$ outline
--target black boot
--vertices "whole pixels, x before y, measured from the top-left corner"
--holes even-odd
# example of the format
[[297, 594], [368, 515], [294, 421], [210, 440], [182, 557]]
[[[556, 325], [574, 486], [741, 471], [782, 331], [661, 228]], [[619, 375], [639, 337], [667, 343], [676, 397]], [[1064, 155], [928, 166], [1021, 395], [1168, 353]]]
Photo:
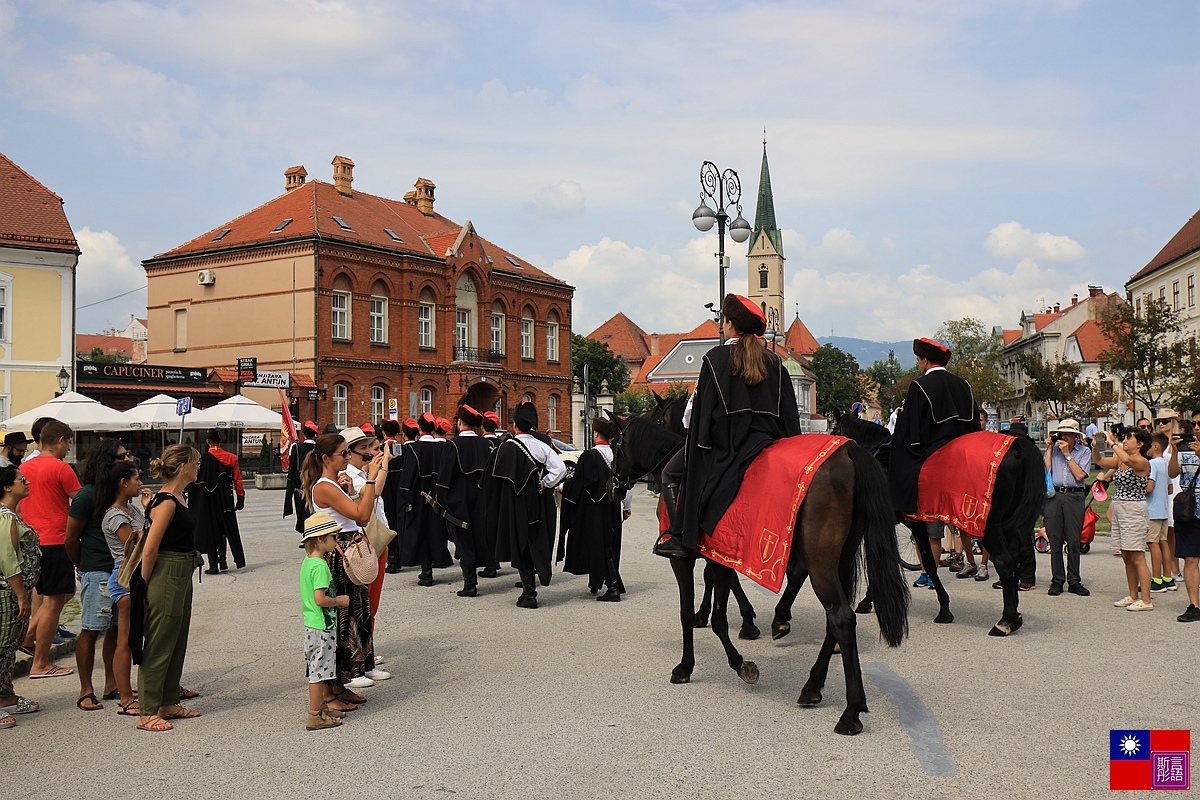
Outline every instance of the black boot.
[[685, 547], [677, 533], [680, 529], [677, 519], [677, 497], [675, 485], [663, 485], [663, 498], [669, 521], [669, 530], [660, 536], [653, 548], [652, 552], [656, 555], [669, 558], [686, 558], [692, 555]]
[[536, 609], [538, 606], [536, 597], [535, 578], [532, 572], [527, 573], [522, 570], [521, 575], [522, 594], [516, 602], [517, 606], [523, 608], [531, 608]]
[[600, 602], [620, 602], [621, 598], [621, 593], [619, 587], [614, 583], [609, 583], [607, 590], [604, 594], [597, 596], [596, 600]]
[[422, 570], [419, 574], [418, 581], [418, 586], [430, 586], [434, 585], [431, 569], [422, 568]]
[[464, 588], [456, 593], [459, 597], [474, 597], [478, 596], [477, 583], [473, 581], [464, 581]]
[[485, 569], [481, 570], [478, 574], [479, 577], [489, 578], [493, 578], [497, 577], [498, 573], [497, 569], [494, 567], [486, 567]]

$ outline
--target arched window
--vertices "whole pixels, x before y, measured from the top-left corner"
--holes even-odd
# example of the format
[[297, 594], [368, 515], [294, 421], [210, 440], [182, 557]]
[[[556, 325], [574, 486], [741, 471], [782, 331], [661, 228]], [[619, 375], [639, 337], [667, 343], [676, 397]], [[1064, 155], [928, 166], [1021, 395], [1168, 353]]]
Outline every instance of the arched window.
[[336, 340], [347, 341], [351, 339], [351, 309], [352, 287], [346, 275], [339, 275], [334, 281], [331, 294], [331, 337]]
[[492, 306], [490, 325], [490, 348], [493, 353], [501, 355], [505, 353], [505, 308], [502, 301], [496, 300]]
[[558, 431], [557, 411], [558, 397], [554, 395], [549, 395], [547, 402], [547, 431]]
[[521, 358], [531, 360], [534, 358], [534, 326], [533, 311], [530, 306], [526, 306], [522, 311], [521, 324]]
[[768, 289], [768, 269], [765, 263], [761, 263], [758, 269], [759, 277], [759, 289]]
[[377, 425], [385, 419], [386, 412], [385, 403], [385, 397], [386, 387], [379, 385], [373, 385], [371, 392], [371, 417], [373, 425]]
[[370, 300], [370, 343], [375, 344], [385, 344], [388, 340], [387, 332], [388, 328], [387, 290], [383, 282], [377, 282], [373, 285]]
[[547, 318], [546, 347], [546, 357], [548, 362], [558, 363], [559, 359], [559, 319], [556, 311], [550, 311]]
[[432, 413], [433, 407], [433, 390], [428, 387], [423, 387], [420, 391], [420, 409], [421, 413]]
[[435, 320], [434, 316], [435, 304], [435, 297], [430, 289], [423, 289], [420, 295], [418, 309], [418, 329], [419, 347], [431, 349], [435, 348]]
[[478, 342], [476, 320], [478, 304], [478, 294], [476, 286], [470, 274], [465, 272], [459, 279], [456, 285], [455, 310], [455, 349], [454, 360], [471, 360]]
[[333, 388], [333, 421], [336, 427], [340, 429], [347, 427], [348, 398], [349, 386], [344, 383], [336, 383]]

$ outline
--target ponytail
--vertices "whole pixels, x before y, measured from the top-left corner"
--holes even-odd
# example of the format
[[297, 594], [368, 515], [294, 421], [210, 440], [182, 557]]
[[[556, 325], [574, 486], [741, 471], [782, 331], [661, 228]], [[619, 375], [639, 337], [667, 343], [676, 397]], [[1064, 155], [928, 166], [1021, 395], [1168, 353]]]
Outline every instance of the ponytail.
[[749, 387], [756, 386], [767, 378], [767, 355], [765, 346], [757, 336], [739, 333], [738, 341], [733, 345], [732, 360], [732, 371], [734, 376], [741, 377]]

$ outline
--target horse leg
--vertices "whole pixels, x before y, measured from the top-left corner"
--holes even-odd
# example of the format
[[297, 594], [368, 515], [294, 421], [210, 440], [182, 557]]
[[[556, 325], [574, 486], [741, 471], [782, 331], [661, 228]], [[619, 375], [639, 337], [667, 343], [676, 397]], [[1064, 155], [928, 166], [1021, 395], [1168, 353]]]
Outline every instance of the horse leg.
[[870, 589], [869, 583], [864, 596], [855, 609], [855, 613], [860, 614], [868, 614], [872, 612], [873, 608]]
[[702, 601], [698, 609], [696, 609], [694, 617], [693, 627], [698, 628], [703, 628], [708, 626], [711, 610], [713, 593], [714, 589], [711, 576], [706, 566], [702, 573], [702, 578], [704, 587], [703, 592]]
[[819, 705], [823, 698], [822, 692], [827, 676], [829, 663], [837, 643], [829, 624], [827, 615], [826, 635], [816, 661], [810, 671], [810, 675], [803, 687], [797, 703], [803, 706], [809, 707]]
[[[940, 608], [938, 615], [934, 619], [934, 623], [951, 623], [955, 619], [949, 608], [949, 597], [940, 579], [938, 567], [934, 560], [929, 538], [923, 523], [904, 523], [912, 530], [916, 544], [921, 555], [922, 564], [926, 566], [926, 572], [933, 584], [936, 592]], [[933, 565], [930, 569], [928, 565]]]
[[744, 640], [757, 640], [760, 635], [760, 630], [755, 624], [756, 613], [740, 582], [739, 578], [735, 572], [731, 581], [731, 591], [738, 604], [742, 620], [742, 626], [737, 638]]
[[695, 663], [693, 626], [694, 622], [694, 570], [696, 558], [668, 558], [678, 586], [680, 620], [683, 639], [683, 653], [681, 662], [672, 670], [670, 682], [674, 684], [689, 683]]
[[789, 569], [785, 586], [775, 610], [774, 617], [771, 624], [772, 639], [777, 640], [788, 635], [791, 630], [792, 608], [795, 600], [808, 577], [807, 571], [802, 568]]
[[1023, 623], [1023, 619], [1018, 610], [1019, 597], [1017, 571], [1017, 559], [1012, 547], [1015, 537], [1006, 535], [1008, 531], [997, 531], [997, 536], [985, 535], [985, 543], [1002, 585], [1003, 603], [1003, 611], [1001, 619], [988, 631], [990, 636], [1007, 636], [1019, 629]]
[[730, 587], [734, 574], [732, 569], [709, 561], [705, 569], [706, 573], [711, 573], [714, 588], [713, 611], [711, 621], [712, 628], [720, 640], [725, 650], [729, 664], [747, 684], [755, 684], [759, 677], [759, 671], [754, 662], [745, 660], [729, 638], [727, 612]]

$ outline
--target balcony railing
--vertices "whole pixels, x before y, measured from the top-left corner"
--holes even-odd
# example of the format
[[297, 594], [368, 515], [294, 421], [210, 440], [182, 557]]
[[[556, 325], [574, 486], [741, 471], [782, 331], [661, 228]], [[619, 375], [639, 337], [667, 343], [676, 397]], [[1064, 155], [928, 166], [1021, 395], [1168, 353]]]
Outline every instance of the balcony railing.
[[503, 353], [495, 350], [474, 348], [454, 347], [453, 361], [458, 362], [487, 363], [502, 363], [504, 357]]

